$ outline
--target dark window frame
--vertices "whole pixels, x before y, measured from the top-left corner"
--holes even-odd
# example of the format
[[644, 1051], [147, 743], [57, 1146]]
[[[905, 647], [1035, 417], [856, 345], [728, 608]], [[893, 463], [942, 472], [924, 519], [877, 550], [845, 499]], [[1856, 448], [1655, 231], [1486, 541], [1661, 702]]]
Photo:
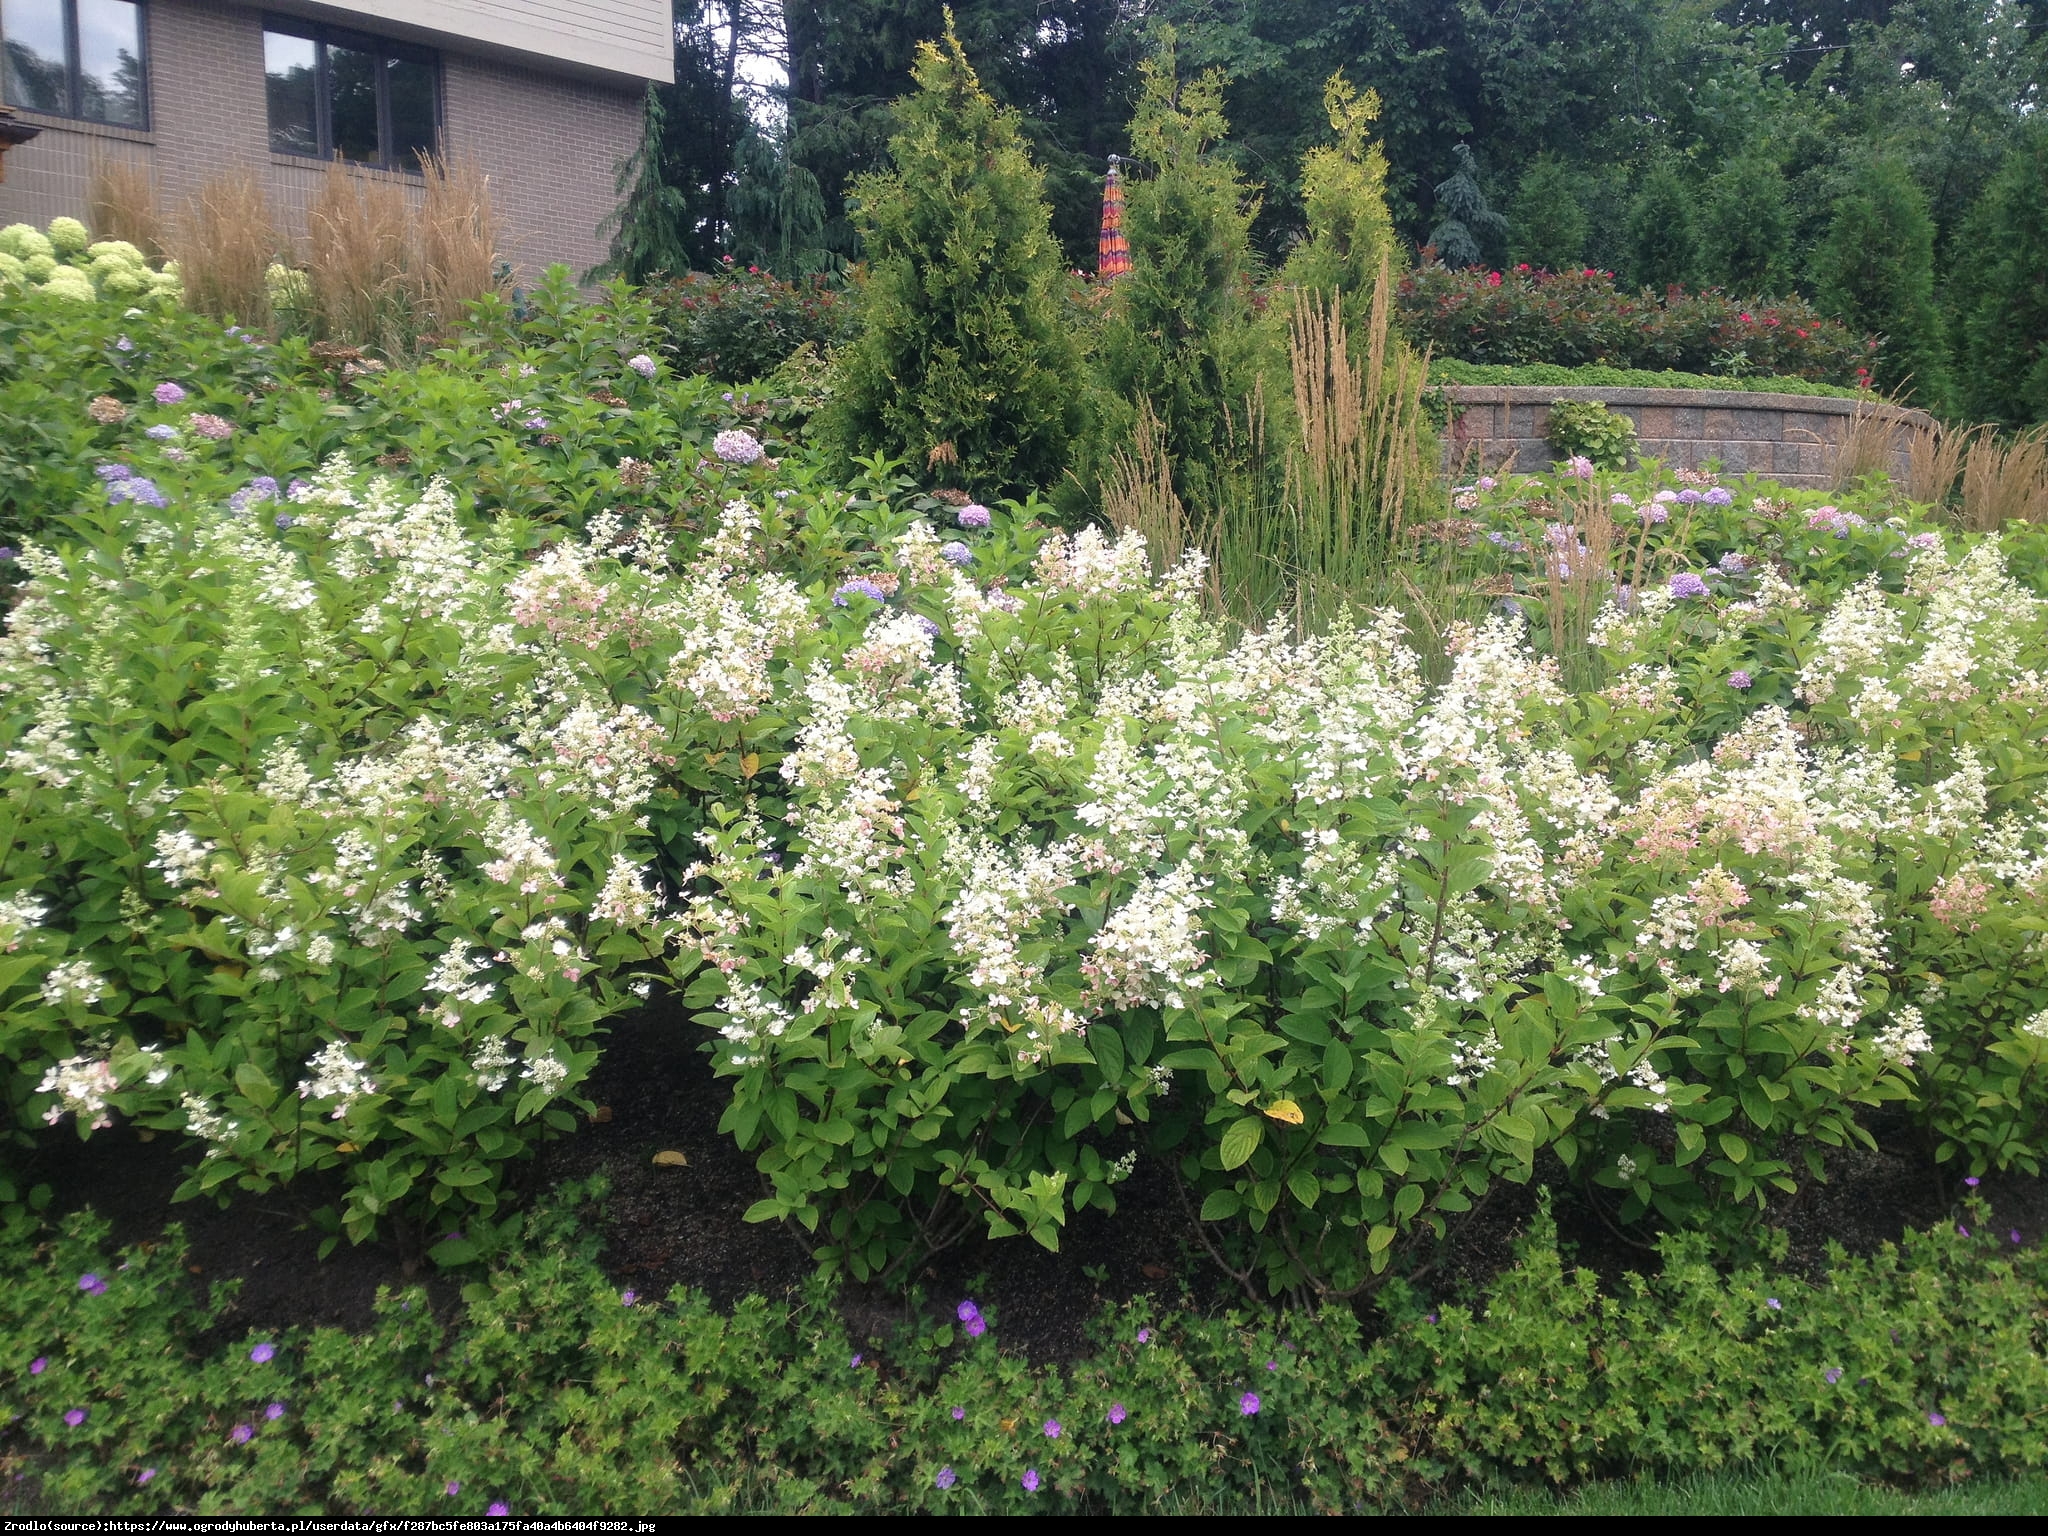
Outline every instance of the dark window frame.
[[122, 130], [147, 133], [151, 131], [151, 73], [148, 0], [131, 0], [137, 13], [137, 57], [140, 122], [126, 123], [87, 115], [83, 110], [84, 89], [77, 0], [53, 0], [62, 7], [65, 56], [65, 111], [26, 107], [21, 103], [13, 103], [16, 107], [50, 116]]
[[264, 13], [263, 33], [291, 37], [315, 44], [314, 125], [316, 152], [278, 148], [271, 137], [273, 130], [266, 116], [266, 141], [272, 153], [307, 160], [333, 161], [339, 159], [333, 136], [330, 46], [366, 53], [376, 60], [375, 81], [379, 154], [376, 160], [341, 160], [343, 164], [417, 176], [424, 174], [416, 156], [402, 157], [396, 154], [388, 62], [393, 59], [423, 65], [430, 71], [433, 93], [431, 116], [434, 140], [432, 153], [439, 155], [445, 130], [443, 78], [438, 50], [292, 16]]

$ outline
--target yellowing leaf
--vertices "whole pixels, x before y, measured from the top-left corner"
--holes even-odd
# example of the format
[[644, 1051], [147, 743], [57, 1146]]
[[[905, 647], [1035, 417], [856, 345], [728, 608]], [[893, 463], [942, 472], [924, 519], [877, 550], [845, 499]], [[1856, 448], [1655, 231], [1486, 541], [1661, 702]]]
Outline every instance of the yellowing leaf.
[[688, 1159], [682, 1152], [673, 1150], [663, 1150], [654, 1154], [652, 1160], [653, 1166], [664, 1167], [688, 1167]]
[[336, 1151], [342, 1153], [353, 1153], [360, 1150], [357, 1144], [345, 1141], [337, 1144]]
[[1298, 1105], [1292, 1100], [1280, 1100], [1265, 1108], [1263, 1112], [1270, 1118], [1289, 1125], [1298, 1126], [1304, 1124], [1304, 1114]]
[[739, 760], [743, 776], [749, 778], [755, 775], [759, 766], [759, 753], [747, 753]]
[[1914, 750], [1900, 753], [1899, 757], [1901, 761], [1917, 762], [1922, 759], [1923, 753], [1919, 748]]

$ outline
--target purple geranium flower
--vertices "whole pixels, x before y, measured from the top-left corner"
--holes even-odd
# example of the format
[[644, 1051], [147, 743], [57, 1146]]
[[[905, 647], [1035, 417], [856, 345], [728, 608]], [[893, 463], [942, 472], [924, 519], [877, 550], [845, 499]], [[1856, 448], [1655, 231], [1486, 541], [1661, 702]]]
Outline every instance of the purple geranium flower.
[[1127, 1419], [1127, 1411], [1122, 1403], [1116, 1403], [1111, 1406], [1107, 1416], [1109, 1422], [1113, 1425], [1120, 1425]]
[[493, 1517], [505, 1517], [510, 1515], [509, 1506], [501, 1501], [494, 1501], [487, 1508], [487, 1515]]
[[1673, 598], [1684, 599], [1705, 597], [1709, 592], [1704, 580], [1698, 575], [1690, 572], [1680, 572], [1669, 579], [1669, 589]]
[[30, 1375], [40, 1375], [46, 1370], [48, 1363], [47, 1357], [39, 1356], [30, 1363], [29, 1369]]
[[951, 1416], [956, 1422], [965, 1420], [966, 1412], [964, 1406], [955, 1405], [951, 1410]]
[[1838, 1384], [1844, 1372], [1839, 1368], [1831, 1367], [1824, 1372], [1824, 1379], [1831, 1385]]
[[1767, 1299], [1765, 1305], [1772, 1310], [1782, 1310], [1782, 1304], [1778, 1298], [1772, 1297]]
[[1138, 1343], [1143, 1344], [1147, 1344], [1151, 1341], [1152, 1335], [1152, 1330], [1142, 1327], [1137, 1331], [1136, 1338]]
[[943, 1466], [937, 1473], [934, 1480], [934, 1485], [937, 1489], [942, 1491], [951, 1489], [955, 1484], [957, 1479], [954, 1469], [950, 1466]]
[[992, 520], [992, 514], [989, 508], [978, 503], [969, 503], [959, 508], [955, 520], [960, 527], [974, 529], [990, 527]]
[[80, 1427], [88, 1420], [88, 1411], [82, 1408], [74, 1408], [67, 1411], [63, 1416], [65, 1424], [74, 1429]]
[[1238, 1404], [1241, 1414], [1245, 1416], [1255, 1416], [1261, 1411], [1262, 1404], [1260, 1398], [1254, 1393], [1248, 1391], [1242, 1394]]
[[264, 1364], [272, 1360], [275, 1356], [276, 1351], [274, 1345], [268, 1342], [262, 1342], [252, 1348], [249, 1353], [249, 1358], [253, 1363]]
[[183, 401], [186, 397], [186, 392], [179, 384], [167, 381], [158, 384], [153, 391], [153, 397], [159, 405], [174, 405]]
[[106, 1282], [96, 1273], [87, 1272], [81, 1276], [77, 1283], [77, 1287], [80, 1291], [93, 1295], [103, 1295], [108, 1289]]
[[1040, 1487], [1040, 1477], [1036, 1469], [1027, 1469], [1021, 1480], [1021, 1484], [1025, 1491], [1035, 1493]]
[[1056, 1419], [1047, 1419], [1043, 1425], [1043, 1433], [1047, 1439], [1058, 1439], [1062, 1433], [1062, 1426]]
[[858, 1368], [861, 1364], [863, 1359], [863, 1355], [859, 1353], [854, 1353], [851, 1358], [851, 1367]]
[[157, 1469], [153, 1467], [147, 1467], [140, 1470], [135, 1480], [135, 1486], [146, 1486], [157, 1474]]
[[1740, 690], [1746, 690], [1753, 686], [1753, 679], [1750, 674], [1742, 670], [1737, 670], [1729, 675], [1728, 683], [1730, 687]]
[[968, 1320], [965, 1325], [965, 1331], [971, 1338], [978, 1338], [984, 1335], [987, 1330], [987, 1325], [985, 1320], [980, 1314]]
[[459, 1494], [462, 1485], [459, 1480], [450, 1479], [445, 1485], [444, 1492], [445, 1496], [453, 1497]]
[[133, 350], [133, 343], [126, 335], [122, 335], [117, 338], [115, 345], [116, 350], [127, 352]]
[[956, 1315], [961, 1322], [965, 1323], [980, 1315], [977, 1304], [972, 1299], [967, 1299], [960, 1302], [956, 1310]]
[[834, 591], [832, 599], [835, 606], [844, 607], [849, 606], [849, 598], [853, 595], [866, 596], [879, 603], [886, 602], [886, 594], [873, 582], [863, 578], [844, 583]]
[[1945, 1416], [1937, 1411], [1930, 1411], [1927, 1415], [1927, 1420], [1930, 1425], [1936, 1427], [1945, 1427], [1947, 1423]]
[[264, 1416], [267, 1421], [275, 1422], [285, 1416], [286, 1408], [281, 1401], [273, 1401], [265, 1409]]
[[233, 1444], [240, 1445], [248, 1443], [254, 1436], [253, 1426], [245, 1423], [236, 1425], [232, 1431], [229, 1438]]
[[1975, 1188], [1979, 1186], [1981, 1182], [1980, 1178], [1976, 1176], [1967, 1176], [1963, 1181], [1966, 1187]]

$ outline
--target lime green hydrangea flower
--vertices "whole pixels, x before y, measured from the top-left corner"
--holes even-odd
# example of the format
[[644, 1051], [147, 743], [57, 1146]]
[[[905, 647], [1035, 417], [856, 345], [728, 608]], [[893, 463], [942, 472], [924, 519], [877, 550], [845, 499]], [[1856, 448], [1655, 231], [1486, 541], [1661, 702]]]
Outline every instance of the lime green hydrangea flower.
[[52, 219], [47, 228], [47, 238], [56, 253], [71, 257], [84, 252], [90, 242], [90, 233], [82, 222], [72, 217], [62, 216]]

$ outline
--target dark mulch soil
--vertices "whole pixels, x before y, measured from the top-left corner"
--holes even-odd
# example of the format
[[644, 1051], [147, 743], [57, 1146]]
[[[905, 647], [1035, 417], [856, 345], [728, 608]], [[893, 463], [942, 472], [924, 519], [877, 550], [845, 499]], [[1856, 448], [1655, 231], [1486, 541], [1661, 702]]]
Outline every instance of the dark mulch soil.
[[[727, 1305], [748, 1292], [783, 1293], [811, 1272], [810, 1256], [794, 1232], [741, 1219], [764, 1187], [749, 1158], [716, 1130], [725, 1095], [701, 1049], [705, 1033], [677, 1012], [656, 1006], [619, 1020], [588, 1090], [601, 1119], [545, 1148], [518, 1180], [528, 1198], [564, 1180], [605, 1172], [612, 1188], [603, 1217], [604, 1263], [621, 1284], [654, 1295], [685, 1284]], [[324, 1261], [309, 1214], [330, 1192], [306, 1185], [222, 1210], [206, 1202], [170, 1203], [180, 1176], [160, 1142], [148, 1146], [124, 1128], [79, 1143], [52, 1137], [35, 1158], [30, 1180], [52, 1186], [56, 1212], [90, 1205], [111, 1222], [117, 1244], [152, 1238], [168, 1220], [183, 1224], [198, 1280], [242, 1280], [226, 1331], [303, 1325], [367, 1326], [377, 1289], [427, 1279], [440, 1302], [453, 1306], [457, 1286], [388, 1242], [342, 1247]], [[1119, 1188], [1116, 1215], [1090, 1211], [1069, 1218], [1058, 1255], [1024, 1239], [971, 1238], [929, 1260], [913, 1281], [935, 1313], [967, 1295], [998, 1308], [1005, 1344], [1038, 1359], [1070, 1359], [1086, 1349], [1085, 1326], [1100, 1304], [1142, 1295], [1203, 1310], [1245, 1301], [1244, 1292], [1209, 1259], [1170, 1171], [1152, 1160]], [[1952, 1191], [1896, 1120], [1877, 1126], [1882, 1150], [1834, 1153], [1826, 1184], [1810, 1183], [1771, 1214], [1790, 1244], [1787, 1263], [1811, 1275], [1823, 1270], [1830, 1241], [1864, 1253], [1952, 1210]], [[1538, 1185], [1502, 1188], [1441, 1250], [1422, 1283], [1436, 1295], [1481, 1282], [1511, 1262], [1513, 1243], [1548, 1185], [1562, 1238], [1574, 1257], [1609, 1283], [1655, 1262], [1648, 1231], [1617, 1228], [1553, 1166], [1539, 1168]], [[2048, 1180], [2009, 1177], [1985, 1182], [1998, 1222], [2034, 1242], [2048, 1224]], [[885, 1334], [912, 1303], [898, 1291], [849, 1285], [841, 1295], [848, 1322], [857, 1333]], [[659, 1152], [681, 1152], [684, 1166], [656, 1165]]]

